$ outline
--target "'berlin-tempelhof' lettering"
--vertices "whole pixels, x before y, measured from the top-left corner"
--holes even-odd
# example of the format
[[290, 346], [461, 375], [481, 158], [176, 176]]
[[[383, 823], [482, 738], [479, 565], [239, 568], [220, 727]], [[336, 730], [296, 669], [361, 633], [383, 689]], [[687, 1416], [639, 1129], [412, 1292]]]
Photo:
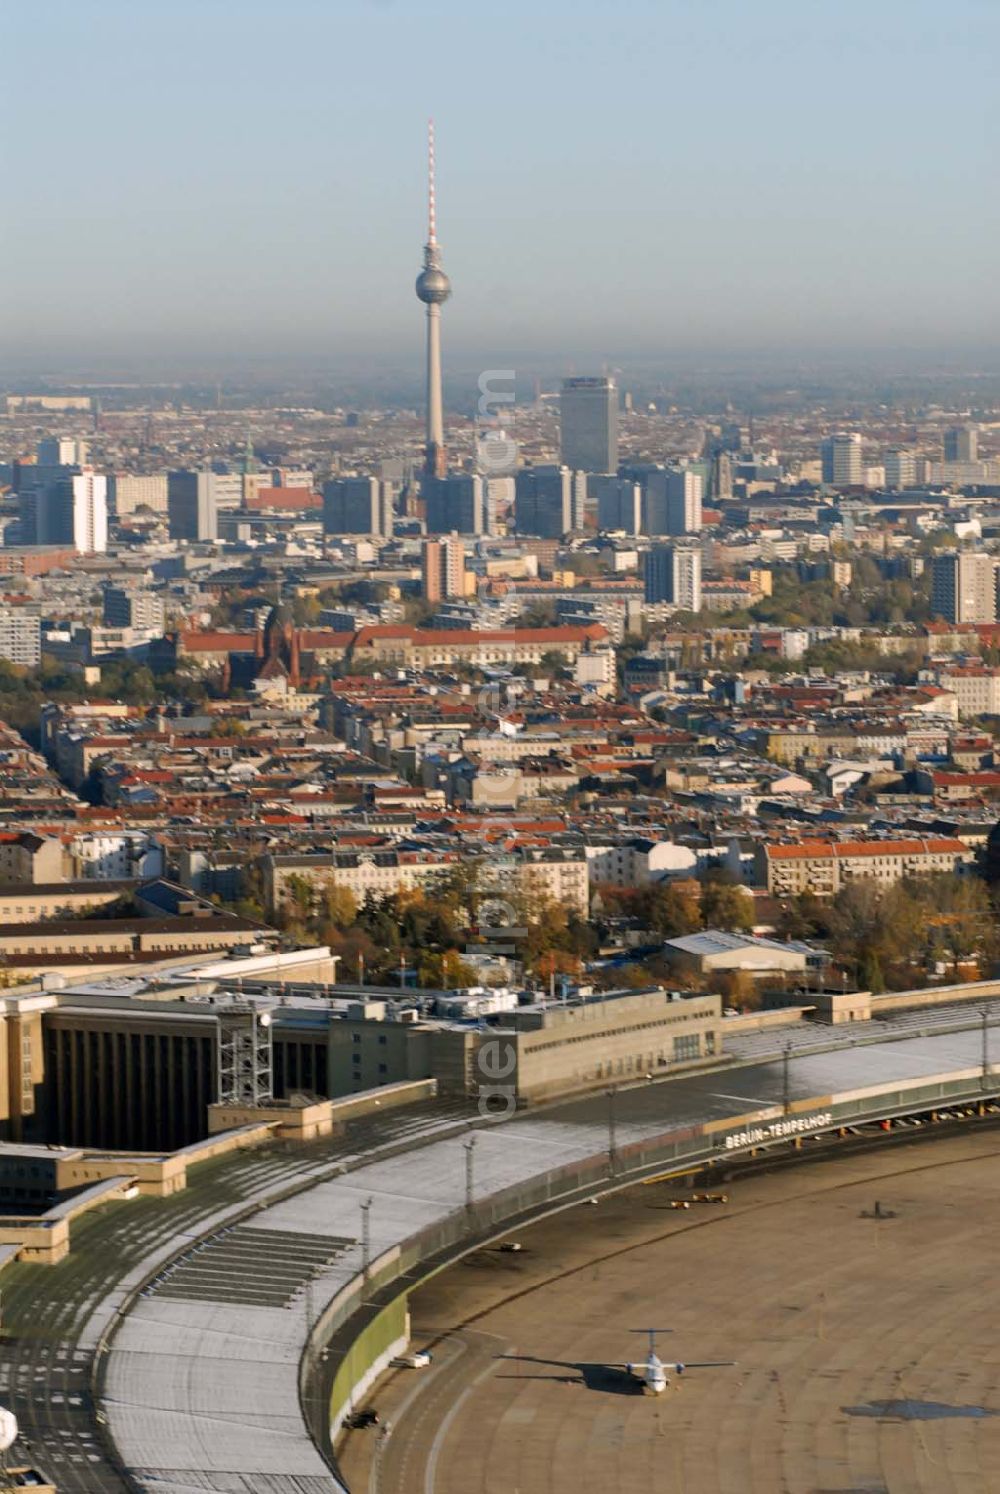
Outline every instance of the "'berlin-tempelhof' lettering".
[[827, 1126], [832, 1122], [832, 1113], [824, 1112], [819, 1114], [797, 1117], [786, 1117], [764, 1125], [752, 1127], [725, 1137], [725, 1149], [738, 1149], [762, 1144], [774, 1140]]

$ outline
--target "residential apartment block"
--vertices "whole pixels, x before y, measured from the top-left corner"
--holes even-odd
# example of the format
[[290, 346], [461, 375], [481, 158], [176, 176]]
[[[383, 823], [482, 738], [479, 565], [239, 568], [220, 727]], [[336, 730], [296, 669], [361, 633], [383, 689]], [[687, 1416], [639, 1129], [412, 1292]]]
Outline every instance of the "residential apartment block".
[[756, 850], [756, 870], [758, 882], [773, 896], [786, 897], [808, 892], [818, 896], [833, 896], [850, 882], [865, 879], [889, 886], [903, 878], [961, 871], [974, 860], [974, 854], [962, 840], [949, 838], [922, 840], [821, 842], [805, 841], [795, 844], [761, 844]]

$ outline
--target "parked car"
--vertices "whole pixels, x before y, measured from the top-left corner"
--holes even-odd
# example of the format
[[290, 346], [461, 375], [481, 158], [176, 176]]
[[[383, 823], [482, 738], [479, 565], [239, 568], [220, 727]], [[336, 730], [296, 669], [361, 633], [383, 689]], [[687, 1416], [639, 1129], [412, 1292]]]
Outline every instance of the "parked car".
[[367, 1409], [350, 1413], [346, 1419], [346, 1425], [352, 1429], [363, 1429], [380, 1423], [379, 1413], [373, 1409]]
[[421, 1350], [408, 1352], [395, 1358], [392, 1362], [395, 1367], [416, 1369], [426, 1367], [432, 1362], [432, 1356], [430, 1352]]

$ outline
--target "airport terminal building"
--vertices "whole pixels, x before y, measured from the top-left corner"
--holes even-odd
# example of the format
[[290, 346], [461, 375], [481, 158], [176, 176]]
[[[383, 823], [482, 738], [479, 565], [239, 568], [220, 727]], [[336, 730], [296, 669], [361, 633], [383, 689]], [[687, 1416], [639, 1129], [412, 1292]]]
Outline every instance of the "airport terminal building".
[[317, 1099], [336, 1099], [403, 1082], [433, 1079], [440, 1095], [472, 1101], [502, 1093], [507, 1106], [521, 1106], [649, 1076], [659, 1077], [715, 1059], [721, 1050], [721, 1005], [719, 996], [685, 997], [656, 988], [543, 1003], [511, 991], [484, 1016], [485, 1000], [450, 992], [390, 993], [305, 982], [298, 984], [211, 979], [175, 972], [166, 980], [151, 976], [140, 989], [120, 995], [121, 982], [100, 980], [58, 990], [5, 995], [0, 1013], [0, 1139], [98, 1148], [173, 1149], [201, 1140], [207, 1132], [210, 1104], [308, 1103]]

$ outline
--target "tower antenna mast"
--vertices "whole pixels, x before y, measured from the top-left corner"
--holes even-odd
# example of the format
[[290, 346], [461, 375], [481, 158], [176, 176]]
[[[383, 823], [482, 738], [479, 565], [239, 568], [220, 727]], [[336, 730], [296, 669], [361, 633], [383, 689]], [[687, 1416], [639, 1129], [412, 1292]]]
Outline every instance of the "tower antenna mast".
[[440, 326], [441, 307], [451, 294], [451, 282], [442, 267], [440, 250], [437, 239], [436, 204], [436, 160], [434, 123], [432, 118], [428, 123], [428, 236], [424, 251], [424, 264], [415, 286], [418, 299], [426, 306], [427, 328], [427, 410], [424, 476], [427, 481], [443, 477], [447, 469], [447, 457], [444, 445]]

